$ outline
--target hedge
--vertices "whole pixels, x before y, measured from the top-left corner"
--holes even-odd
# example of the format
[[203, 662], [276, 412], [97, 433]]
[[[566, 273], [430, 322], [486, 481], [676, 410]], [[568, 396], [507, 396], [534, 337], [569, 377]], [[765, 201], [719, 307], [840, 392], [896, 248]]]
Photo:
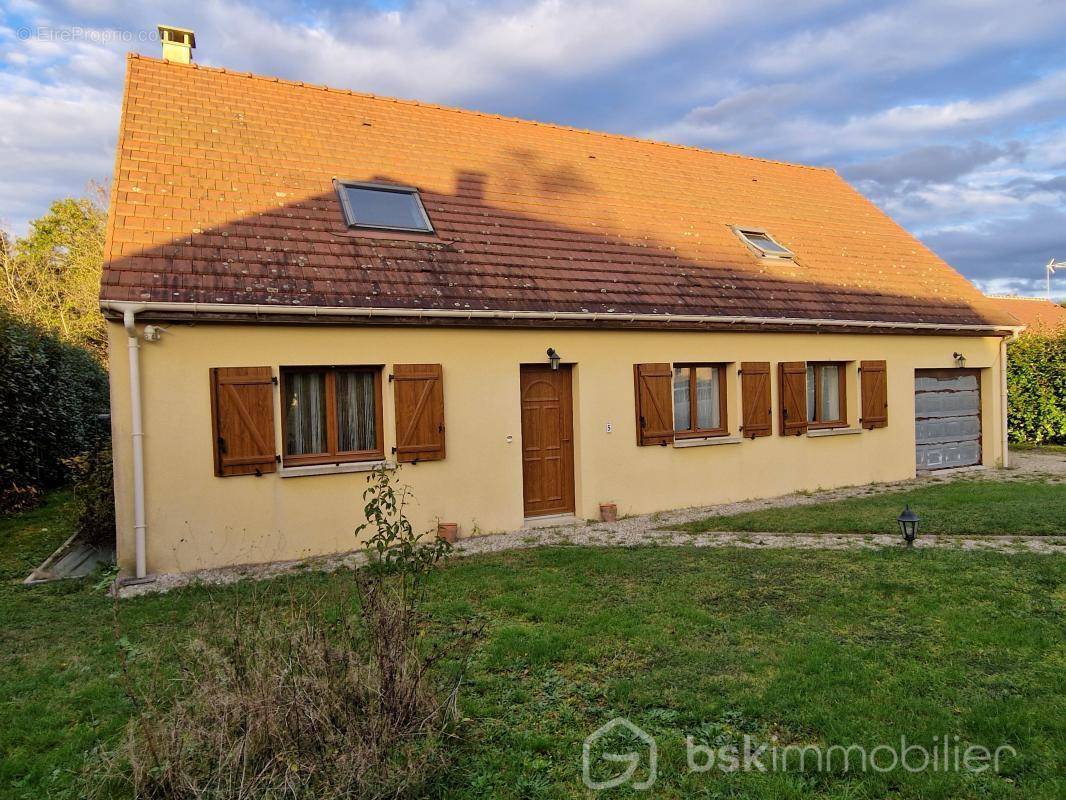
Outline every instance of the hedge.
[[0, 513], [30, 503], [43, 489], [63, 483], [67, 477], [63, 461], [98, 445], [108, 427], [99, 417], [108, 411], [108, 386], [106, 374], [100, 364], [83, 349], [63, 342], [53, 335], [16, 319], [0, 308]]
[[1010, 442], [1066, 444], [1066, 326], [1055, 332], [1025, 333], [1008, 346], [1008, 427]]

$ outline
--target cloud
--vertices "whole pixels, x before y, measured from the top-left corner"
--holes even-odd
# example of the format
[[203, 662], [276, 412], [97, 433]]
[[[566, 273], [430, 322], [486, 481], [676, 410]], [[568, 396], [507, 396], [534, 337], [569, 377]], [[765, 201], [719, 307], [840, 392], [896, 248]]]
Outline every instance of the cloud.
[[113, 168], [120, 100], [113, 92], [86, 87], [28, 86], [22, 80], [0, 80], [0, 119], [17, 121], [0, 127], [0, 216], [19, 231], [27, 220], [42, 213], [53, 199], [82, 193], [90, 180], [107, 181]]
[[267, 15], [251, 4], [233, 1], [205, 4], [191, 11], [189, 25], [211, 33], [201, 37], [200, 61], [381, 93], [446, 102], [473, 98], [512, 84], [521, 77], [538, 76], [549, 79], [595, 74], [660, 50], [698, 30], [742, 19], [745, 11], [727, 0], [597, 0], [473, 3], [456, 0], [429, 0], [394, 9], [330, 9], [293, 21], [292, 14]]
[[884, 158], [855, 164], [845, 168], [844, 175], [850, 179], [862, 182], [870, 182], [887, 189], [903, 186], [911, 188], [917, 185], [949, 182], [969, 173], [977, 168], [1003, 159], [1014, 162], [1021, 161], [1025, 157], [1026, 147], [1020, 142], [1014, 141], [999, 145], [978, 141], [963, 145], [934, 145], [912, 149]]
[[850, 114], [834, 119], [831, 111], [818, 118], [802, 110], [806, 101], [833, 89], [838, 76], [828, 78], [828, 85], [790, 83], [752, 87], [713, 104], [693, 109], [677, 122], [653, 130], [653, 135], [681, 142], [731, 148], [747, 145], [748, 150], [790, 159], [829, 162], [848, 161], [863, 152], [888, 152], [942, 137], [962, 135], [968, 137], [995, 132], [1002, 127], [1060, 119], [1066, 111], [1066, 70], [1061, 70], [983, 98], [897, 105], [867, 114]]
[[968, 277], [980, 281], [990, 281], [1008, 278], [1017, 282], [1018, 286], [1029, 286], [1031, 291], [1043, 284], [1044, 266], [1051, 258], [1066, 258], [1064, 234], [1066, 230], [1066, 208], [1040, 205], [1024, 207], [1019, 215], [1012, 215], [934, 232], [922, 236], [922, 240], [950, 263], [966, 264]]
[[1031, 177], [1017, 178], [1006, 184], [1006, 189], [1016, 197], [1028, 198], [1034, 195], [1042, 195], [1046, 194], [1066, 196], [1066, 175], [1059, 175], [1048, 179], [1040, 179]]
[[770, 47], [760, 49], [752, 60], [753, 71], [766, 75], [794, 80], [800, 75], [818, 76], [846, 68], [852, 77], [873, 74], [887, 74], [894, 78], [902, 74], [924, 71], [969, 58], [975, 53], [994, 51], [1059, 38], [1066, 23], [1066, 4], [1041, 0], [1014, 0], [1009, 8], [1000, 0], [918, 0], [914, 2], [896, 2], [885, 8], [864, 9], [862, 4], [854, 4], [861, 12], [839, 24], [801, 30]]

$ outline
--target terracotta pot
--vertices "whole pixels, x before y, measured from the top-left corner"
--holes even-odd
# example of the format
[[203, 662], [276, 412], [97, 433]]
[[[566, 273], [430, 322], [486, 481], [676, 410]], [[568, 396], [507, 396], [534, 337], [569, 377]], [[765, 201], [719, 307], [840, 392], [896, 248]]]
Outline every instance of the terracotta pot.
[[601, 503], [599, 507], [600, 511], [601, 519], [604, 522], [613, 522], [617, 521], [617, 505], [613, 503]]
[[437, 537], [453, 544], [457, 542], [458, 536], [458, 523], [442, 523], [444, 522], [438, 524]]

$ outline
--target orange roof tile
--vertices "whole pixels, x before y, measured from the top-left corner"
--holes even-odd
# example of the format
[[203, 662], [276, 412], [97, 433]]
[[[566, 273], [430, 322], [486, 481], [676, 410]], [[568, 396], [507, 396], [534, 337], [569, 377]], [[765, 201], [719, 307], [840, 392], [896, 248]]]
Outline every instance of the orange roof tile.
[[998, 309], [1011, 315], [1030, 330], [1052, 330], [1066, 325], [1066, 308], [1042, 298], [1012, 297], [1002, 297], [990, 296], [989, 298]]
[[[283, 81], [130, 55], [117, 157], [101, 299], [211, 304], [670, 314], [966, 324], [1008, 323], [971, 284], [831, 171]], [[420, 238], [355, 234], [346, 229], [332, 178], [397, 182], [418, 187], [438, 235]], [[796, 253], [796, 261], [759, 260], [731, 231], [733, 224], [763, 228]]]

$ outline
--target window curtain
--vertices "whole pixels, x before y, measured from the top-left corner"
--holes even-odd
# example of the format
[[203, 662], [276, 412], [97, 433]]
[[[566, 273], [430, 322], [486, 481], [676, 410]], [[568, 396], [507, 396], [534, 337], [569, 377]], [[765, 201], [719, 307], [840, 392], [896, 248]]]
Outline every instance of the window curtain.
[[702, 430], [712, 430], [720, 427], [719, 387], [719, 369], [711, 367], [701, 367], [696, 369], [696, 393], [697, 427]]
[[841, 419], [839, 389], [840, 371], [839, 367], [833, 365], [820, 367], [821, 395], [821, 413], [820, 420], [825, 421], [835, 421]]
[[325, 374], [321, 372], [300, 372], [288, 374], [286, 378], [286, 429], [287, 441], [286, 454], [295, 455], [322, 453], [327, 451], [325, 391]]
[[806, 369], [807, 371], [806, 382], [807, 400], [806, 404], [807, 412], [807, 422], [816, 422], [816, 388], [815, 383], [816, 377], [814, 365], [808, 365]]
[[336, 388], [338, 448], [339, 452], [370, 450], [375, 449], [377, 444], [375, 403], [374, 398], [374, 374], [363, 371], [337, 371], [336, 376]]
[[[831, 422], [839, 420], [841, 416], [839, 389], [840, 369], [838, 365], [823, 365], [816, 367], [808, 364], [807, 371], [807, 416], [808, 422]], [[820, 394], [820, 405], [816, 406], [816, 380]]]
[[676, 432], [690, 429], [691, 396], [689, 374], [689, 368], [673, 368], [674, 428]]

